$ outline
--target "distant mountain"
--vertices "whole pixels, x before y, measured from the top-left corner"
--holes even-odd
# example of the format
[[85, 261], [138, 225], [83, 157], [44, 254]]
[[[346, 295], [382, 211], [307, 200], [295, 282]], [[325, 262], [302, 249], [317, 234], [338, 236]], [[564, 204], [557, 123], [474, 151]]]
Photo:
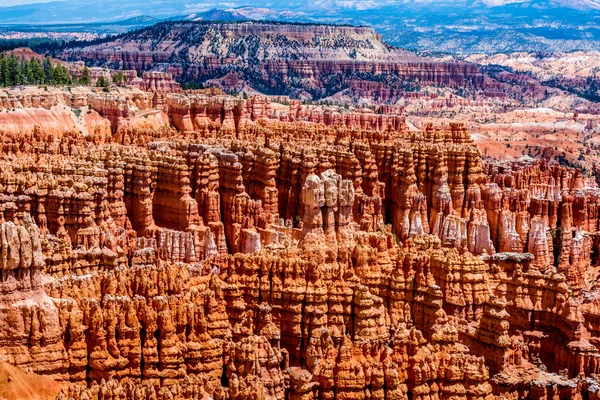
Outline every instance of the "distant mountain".
[[181, 15], [168, 18], [165, 20], [175, 21], [179, 20], [202, 21], [239, 21], [248, 20], [248, 18], [242, 14], [238, 13], [234, 10], [223, 10], [215, 9], [204, 12], [188, 14], [189, 15]]
[[133, 0], [118, 2], [114, 0], [69, 0], [0, 8], [0, 24], [103, 23], [103, 32], [122, 32], [122, 21], [140, 20], [130, 25], [137, 28], [149, 25], [159, 20], [232, 21], [255, 20], [270, 20], [292, 22], [340, 23], [372, 26], [391, 44], [417, 51], [461, 53], [488, 53], [514, 51], [553, 51], [600, 50], [600, 0], [314, 0], [282, 0], [278, 1], [240, 0], [209, 0], [199, 3], [170, 0]]
[[106, 0], [69, 0], [27, 4], [8, 7], [0, 7], [0, 23], [71, 23], [116, 21], [142, 16], [150, 16], [161, 19], [212, 12], [215, 17], [220, 17], [215, 11], [227, 11], [221, 16], [242, 15], [250, 19], [276, 19], [289, 14], [319, 19], [326, 18], [369, 18], [369, 12], [394, 10], [394, 14], [386, 14], [390, 17], [407, 17], [416, 11], [423, 12], [461, 14], [485, 14], [493, 10], [511, 13], [511, 9], [504, 7], [516, 5], [529, 10], [550, 10], [564, 8], [578, 10], [600, 10], [600, 0], [317, 0], [313, 1], [299, 0], [262, 1], [258, 0], [207, 0], [203, 2], [181, 2], [177, 0], [130, 0], [126, 1]]
[[195, 21], [222, 21], [226, 22], [231, 21], [274, 21], [309, 22], [313, 20], [307, 13], [301, 12], [283, 11], [279, 12], [268, 8], [258, 8], [246, 6], [226, 9], [213, 9], [208, 11], [175, 16], [164, 19], [170, 21], [186, 20]]
[[129, 25], [146, 24], [151, 25], [160, 22], [160, 19], [145, 15], [135, 17], [120, 21], [115, 22], [115, 24], [125, 25]]

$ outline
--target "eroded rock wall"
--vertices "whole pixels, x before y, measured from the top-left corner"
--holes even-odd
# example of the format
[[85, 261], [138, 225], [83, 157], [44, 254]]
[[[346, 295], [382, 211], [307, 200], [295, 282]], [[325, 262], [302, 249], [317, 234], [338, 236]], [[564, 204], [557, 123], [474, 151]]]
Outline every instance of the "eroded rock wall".
[[[156, 130], [137, 127], [133, 97], [114, 100], [127, 106], [117, 129], [97, 135], [26, 133], [5, 136], [0, 157], [0, 262], [3, 269], [0, 306], [5, 308], [0, 358], [22, 368], [73, 383], [59, 398], [122, 398], [309, 399], [462, 398], [466, 399], [531, 398], [593, 396], [598, 364], [598, 319], [595, 275], [598, 221], [598, 189], [594, 181], [575, 170], [544, 163], [484, 163], [462, 124], [408, 132], [397, 109], [335, 115], [293, 103], [281, 109], [260, 96], [244, 101], [209, 92], [167, 95], [165, 112], [174, 128]], [[111, 117], [98, 93], [91, 105]]]

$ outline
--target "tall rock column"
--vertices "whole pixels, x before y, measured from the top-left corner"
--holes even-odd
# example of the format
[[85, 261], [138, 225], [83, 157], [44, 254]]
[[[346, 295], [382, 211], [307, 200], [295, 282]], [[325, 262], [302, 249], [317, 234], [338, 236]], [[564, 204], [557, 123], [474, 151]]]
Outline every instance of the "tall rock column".
[[304, 205], [303, 228], [301, 245], [309, 257], [322, 261], [326, 259], [327, 255], [326, 253], [327, 249], [324, 245], [326, 241], [325, 233], [323, 229], [323, 217], [321, 209], [326, 204], [325, 191], [323, 181], [316, 175], [309, 175], [306, 180], [302, 189], [302, 202]]

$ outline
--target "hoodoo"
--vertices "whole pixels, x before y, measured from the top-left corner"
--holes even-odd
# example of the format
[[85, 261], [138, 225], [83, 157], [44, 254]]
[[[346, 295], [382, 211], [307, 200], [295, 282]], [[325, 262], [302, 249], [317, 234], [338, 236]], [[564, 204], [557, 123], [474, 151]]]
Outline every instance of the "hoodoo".
[[[372, 27], [295, 23], [295, 13], [270, 13], [289, 22], [233, 21], [244, 15], [264, 16], [269, 10], [244, 7], [192, 15], [148, 26], [146, 17], [110, 24], [42, 27], [47, 37], [10, 37], [1, 26], [0, 84], [0, 398], [31, 400], [492, 400], [599, 399], [600, 360], [600, 161], [598, 139], [598, 69], [592, 54], [501, 54], [457, 57], [415, 55], [385, 43]], [[489, 32], [478, 24], [506, 2], [466, 2], [483, 11], [471, 21], [453, 26], [457, 31]], [[326, 12], [329, 21], [358, 21], [381, 6], [372, 2], [344, 2], [344, 8], [366, 7], [341, 20]], [[541, 19], [527, 27], [541, 35], [549, 29]], [[232, 21], [191, 21], [210, 15], [229, 17]], [[538, 5], [512, 1], [510, 7], [523, 11]], [[54, 30], [86, 30], [66, 39]], [[422, 19], [404, 20], [407, 30]], [[8, 13], [18, 20], [19, 8]]]
[[[147, 75], [152, 93], [136, 88], [102, 91], [75, 87], [70, 94], [58, 88], [43, 93], [12, 91], [2, 97], [4, 125], [0, 151], [0, 264], [3, 268], [0, 360], [64, 383], [58, 399], [120, 398], [249, 399], [519, 398], [595, 396], [598, 333], [595, 269], [600, 193], [595, 181], [576, 170], [544, 161], [512, 164], [484, 161], [463, 124], [408, 129], [401, 107], [334, 112], [320, 106], [278, 103], [268, 97], [234, 98], [214, 90], [186, 91], [156, 83], [162, 76]], [[54, 112], [87, 128], [84, 132], [43, 122]], [[85, 122], [63, 110], [86, 109]]]

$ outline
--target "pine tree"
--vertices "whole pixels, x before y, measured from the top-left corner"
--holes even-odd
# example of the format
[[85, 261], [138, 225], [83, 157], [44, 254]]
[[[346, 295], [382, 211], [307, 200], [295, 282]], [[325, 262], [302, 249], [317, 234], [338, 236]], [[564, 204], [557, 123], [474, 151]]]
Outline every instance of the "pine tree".
[[48, 57], [44, 59], [43, 68], [45, 76], [45, 83], [52, 84], [53, 82], [54, 68], [51, 61], [49, 57]]
[[21, 64], [18, 59], [18, 58], [12, 55], [8, 59], [7, 67], [8, 79], [8, 83], [7, 81], [8, 86], [19, 85], [25, 83], [25, 78], [22, 73]]
[[22, 64], [22, 69], [23, 73], [26, 78], [27, 85], [28, 84], [34, 84], [34, 79], [32, 67], [32, 63], [34, 60], [33, 58], [29, 60], [25, 60]]
[[72, 80], [68, 70], [63, 66], [59, 64], [55, 67], [53, 67], [49, 58], [44, 61], [43, 65], [36, 59], [25, 60], [21, 61], [17, 56], [2, 54], [0, 57], [0, 86], [10, 86], [28, 84], [42, 84], [46, 83], [61, 84], [71, 84]]
[[97, 81], [96, 84], [97, 87], [102, 87], [106, 88], [109, 86], [109, 82], [108, 81], [104, 76], [100, 76]]
[[72, 82], [70, 75], [65, 67], [60, 64], [58, 64], [54, 67], [52, 79], [54, 85], [55, 84], [61, 85], [64, 84], [71, 84]]
[[0, 85], [4, 86], [8, 86], [9, 84], [8, 69], [8, 58], [4, 53], [0, 59]]
[[32, 59], [30, 63], [33, 81], [30, 83], [37, 84], [44, 84], [45, 82], [45, 76], [44, 69], [41, 64], [37, 59]]
[[67, 69], [63, 66], [62, 69], [63, 80], [63, 84], [72, 84], [72, 78], [70, 74]]
[[79, 79], [79, 84], [86, 85], [90, 85], [91, 83], [91, 81], [90, 72], [87, 66], [84, 66], [82, 72], [81, 76]]
[[114, 84], [119, 85], [120, 85], [124, 82], [124, 78], [123, 73], [119, 71], [114, 74], [113, 73], [112, 79]]

